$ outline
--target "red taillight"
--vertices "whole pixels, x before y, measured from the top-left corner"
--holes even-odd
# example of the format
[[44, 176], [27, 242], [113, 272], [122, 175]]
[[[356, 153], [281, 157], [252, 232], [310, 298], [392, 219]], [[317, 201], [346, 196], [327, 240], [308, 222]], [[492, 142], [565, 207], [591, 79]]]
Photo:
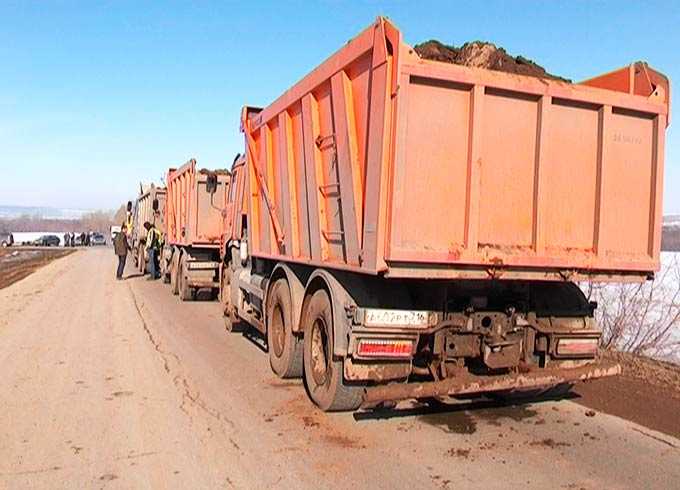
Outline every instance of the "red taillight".
[[557, 349], [557, 354], [563, 356], [567, 355], [580, 356], [593, 356], [597, 353], [598, 342], [598, 338], [563, 338], [558, 340]]
[[413, 340], [371, 339], [361, 339], [358, 345], [357, 354], [362, 357], [384, 357], [395, 358], [410, 357], [413, 352]]

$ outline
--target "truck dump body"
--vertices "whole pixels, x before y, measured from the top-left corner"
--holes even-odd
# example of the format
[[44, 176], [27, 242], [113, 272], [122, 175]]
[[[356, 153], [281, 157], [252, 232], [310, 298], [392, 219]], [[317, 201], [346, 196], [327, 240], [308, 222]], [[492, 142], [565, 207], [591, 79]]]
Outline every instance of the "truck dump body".
[[166, 230], [165, 214], [166, 200], [166, 189], [151, 185], [147, 190], [143, 190], [136, 202], [133, 217], [133, 224], [131, 245], [133, 258], [138, 271], [143, 273], [146, 269], [147, 265], [147, 259], [144, 252], [146, 243], [147, 231], [143, 226], [146, 221], [153, 224], [157, 230], [164, 234]]
[[379, 19], [265, 109], [245, 109], [242, 118], [248, 164], [249, 247], [254, 256], [395, 277], [569, 279], [583, 278], [641, 280], [659, 269], [664, 141], [669, 111], [669, 88], [667, 79], [641, 62], [580, 84], [515, 75], [422, 60], [401, 40], [401, 33], [385, 19]]
[[[165, 233], [166, 229], [165, 216], [164, 210], [166, 205], [166, 188], [155, 187], [152, 183], [150, 188], [139, 196], [136, 203], [135, 218], [133, 236], [135, 241], [143, 241], [146, 237], [146, 231], [142, 225], [146, 222], [152, 223], [161, 233]], [[157, 211], [154, 211], [154, 201], [157, 201]]]
[[[229, 176], [227, 172], [212, 172], [196, 169], [196, 162], [193, 158], [178, 169], [170, 169], [167, 176], [168, 204], [166, 208], [167, 232], [167, 242], [172, 245], [210, 247], [219, 247], [223, 231], [221, 210], [225, 207], [228, 192]], [[206, 187], [210, 173], [216, 178], [216, 190], [214, 194], [209, 193]]]

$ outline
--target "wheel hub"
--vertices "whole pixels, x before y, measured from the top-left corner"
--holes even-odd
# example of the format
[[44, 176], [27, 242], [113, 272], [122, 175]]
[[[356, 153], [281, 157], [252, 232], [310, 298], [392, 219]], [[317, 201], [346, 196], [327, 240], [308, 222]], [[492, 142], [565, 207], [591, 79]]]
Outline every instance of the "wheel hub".
[[281, 357], [283, 353], [284, 349], [285, 329], [282, 309], [278, 303], [274, 307], [270, 326], [268, 327], [272, 329], [272, 337], [273, 343], [272, 347], [276, 356], [277, 357]]
[[314, 380], [318, 386], [325, 385], [328, 379], [328, 373], [329, 369], [328, 362], [328, 341], [326, 333], [325, 323], [322, 319], [318, 319], [313, 323], [311, 335], [311, 355], [312, 375]]

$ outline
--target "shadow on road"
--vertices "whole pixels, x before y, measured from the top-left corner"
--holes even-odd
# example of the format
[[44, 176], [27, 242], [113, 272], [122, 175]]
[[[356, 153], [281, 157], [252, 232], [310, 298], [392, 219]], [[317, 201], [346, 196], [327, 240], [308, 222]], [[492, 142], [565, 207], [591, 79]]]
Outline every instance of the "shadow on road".
[[264, 353], [268, 353], [268, 349], [267, 340], [265, 336], [261, 334], [258, 330], [253, 327], [248, 325], [244, 322], [239, 322], [240, 331], [243, 337], [248, 340]]
[[452, 400], [451, 402], [436, 400], [423, 401], [414, 406], [386, 408], [380, 407], [354, 413], [353, 417], [358, 422], [413, 417], [417, 417], [426, 422], [432, 421], [437, 425], [447, 422], [446, 415], [450, 416], [452, 420], [448, 421], [453, 428], [457, 425], [453, 418], [458, 414], [467, 416], [471, 414], [483, 419], [495, 420], [503, 417], [518, 420], [535, 416], [537, 412], [531, 409], [530, 405], [552, 401], [566, 400], [579, 398], [579, 395], [570, 392], [565, 395], [557, 396], [542, 396], [519, 401], [513, 400], [494, 399], [482, 397], [469, 400]]
[[138, 273], [137, 274], [133, 274], [126, 276], [123, 277], [124, 280], [134, 279], [135, 278], [142, 277], [146, 274]]

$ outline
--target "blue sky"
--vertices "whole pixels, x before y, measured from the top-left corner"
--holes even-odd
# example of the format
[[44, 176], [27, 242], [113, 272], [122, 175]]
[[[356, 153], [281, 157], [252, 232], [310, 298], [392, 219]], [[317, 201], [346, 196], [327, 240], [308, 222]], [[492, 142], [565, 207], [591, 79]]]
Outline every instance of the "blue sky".
[[[553, 72], [579, 81], [643, 58], [673, 80], [680, 80], [680, 2], [429, 2], [339, 1], [309, 2], [69, 2], [18, 2], [0, 1], [0, 204], [33, 205], [86, 208], [113, 208], [134, 195], [139, 182], [158, 181], [168, 168], [195, 156], [204, 167], [226, 167], [242, 148], [242, 137], [238, 130], [239, 111], [243, 104], [265, 106], [379, 15], [391, 17], [411, 44], [433, 38], [456, 44], [477, 39], [493, 41], [511, 52], [533, 58]], [[680, 213], [680, 123], [674, 123], [667, 132], [665, 213]]]

